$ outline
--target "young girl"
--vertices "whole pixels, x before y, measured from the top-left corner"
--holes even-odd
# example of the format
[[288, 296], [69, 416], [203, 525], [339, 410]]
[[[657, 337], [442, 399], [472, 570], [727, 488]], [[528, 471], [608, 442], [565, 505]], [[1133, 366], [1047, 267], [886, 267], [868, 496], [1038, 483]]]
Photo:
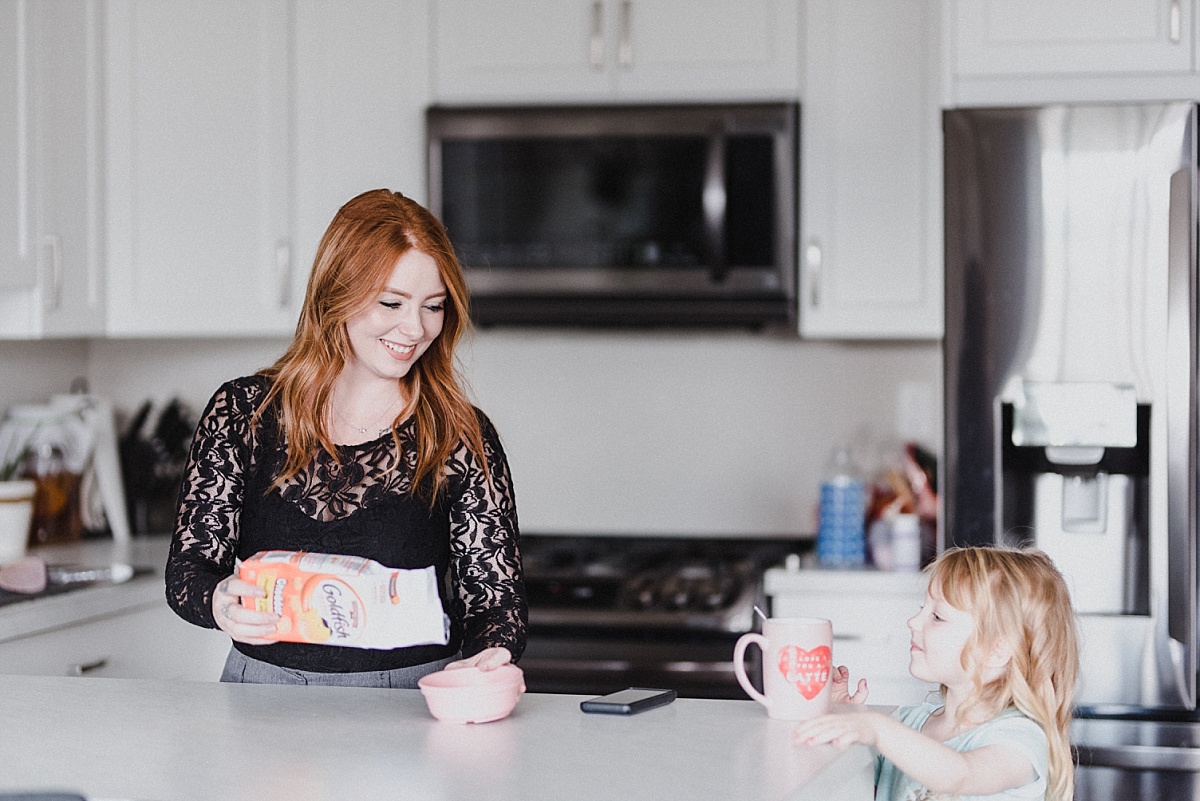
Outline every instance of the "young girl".
[[[1038, 799], [1070, 801], [1073, 793], [1073, 769], [1068, 737], [1072, 700], [1079, 667], [1074, 617], [1064, 580], [1049, 558], [1041, 551], [986, 547], [948, 550], [932, 565], [923, 607], [908, 623], [911, 632], [910, 671], [915, 678], [941, 684], [941, 702], [902, 707], [890, 716], [862, 708], [842, 709], [801, 725], [793, 735], [799, 744], [862, 743], [878, 748], [875, 797], [881, 801], [936, 801], [942, 799]], [[852, 696], [847, 694], [848, 673], [840, 666], [834, 674], [834, 700], [863, 704], [867, 694], [864, 680]]]

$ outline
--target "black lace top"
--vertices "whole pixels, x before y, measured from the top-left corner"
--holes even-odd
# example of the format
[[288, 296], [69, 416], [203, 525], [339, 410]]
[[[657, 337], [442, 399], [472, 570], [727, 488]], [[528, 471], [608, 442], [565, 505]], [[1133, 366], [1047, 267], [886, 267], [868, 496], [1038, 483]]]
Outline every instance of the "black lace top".
[[181, 488], [176, 527], [166, 568], [166, 600], [182, 618], [197, 625], [216, 628], [210, 604], [216, 584], [234, 571], [235, 557], [245, 558], [261, 550], [276, 549], [345, 554], [369, 558], [391, 567], [409, 569], [436, 566], [443, 606], [452, 621], [449, 644], [380, 650], [281, 642], [258, 647], [234, 642], [235, 648], [254, 658], [294, 669], [327, 672], [390, 670], [453, 656], [460, 649], [465, 657], [491, 646], [505, 646], [518, 658], [525, 646], [527, 610], [518, 545], [519, 534], [510, 471], [496, 431], [479, 411], [491, 485], [471, 451], [463, 444], [445, 465], [446, 484], [433, 505], [410, 490], [416, 459], [412, 418], [398, 428], [403, 465], [390, 471], [396, 451], [390, 432], [365, 444], [340, 447], [341, 462], [320, 450], [309, 466], [278, 489], [267, 491], [287, 456], [275, 415], [269, 409], [254, 430], [249, 422], [268, 386], [266, 378], [255, 376], [229, 381], [216, 391], [198, 425]]

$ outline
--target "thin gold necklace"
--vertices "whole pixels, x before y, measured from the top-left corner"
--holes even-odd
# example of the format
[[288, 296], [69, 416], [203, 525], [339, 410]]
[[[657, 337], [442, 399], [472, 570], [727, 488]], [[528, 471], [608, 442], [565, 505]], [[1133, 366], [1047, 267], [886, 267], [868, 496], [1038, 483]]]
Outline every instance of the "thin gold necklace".
[[[332, 406], [334, 414], [341, 422], [357, 432], [361, 435], [367, 435], [371, 427], [375, 425], [399, 403], [400, 399], [398, 396], [390, 405], [367, 426], [358, 426], [352, 423], [342, 416], [335, 406]], [[392, 428], [390, 426], [378, 429], [377, 436], [381, 436]]]

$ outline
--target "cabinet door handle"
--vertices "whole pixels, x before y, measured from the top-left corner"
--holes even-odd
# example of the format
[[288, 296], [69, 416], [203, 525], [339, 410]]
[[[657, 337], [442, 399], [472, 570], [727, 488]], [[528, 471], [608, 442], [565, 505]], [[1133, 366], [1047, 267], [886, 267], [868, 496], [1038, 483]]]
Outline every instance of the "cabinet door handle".
[[632, 33], [632, 0], [623, 0], [621, 5], [620, 34], [618, 56], [619, 65], [623, 68], [628, 68], [632, 66], [633, 62]]
[[592, 26], [589, 50], [589, 61], [592, 69], [600, 69], [604, 67], [605, 53], [603, 22], [603, 5], [602, 0], [595, 0], [592, 4], [591, 18]]
[[1181, 0], [1171, 0], [1169, 16], [1170, 36], [1170, 41], [1175, 44], [1180, 43], [1182, 30], [1181, 7]]
[[810, 281], [810, 301], [813, 308], [819, 307], [820, 301], [821, 270], [823, 261], [823, 253], [819, 242], [813, 240], [805, 247], [805, 262]]
[[63, 266], [61, 237], [55, 234], [45, 234], [42, 241], [43, 248], [48, 252], [50, 266], [49, 285], [45, 300], [45, 308], [49, 311], [57, 310], [61, 303], [63, 283]]
[[83, 676], [92, 671], [100, 669], [106, 666], [108, 662], [108, 657], [99, 657], [95, 659], [87, 662], [76, 663], [68, 668], [68, 675], [73, 676]]
[[279, 308], [286, 308], [290, 298], [290, 286], [291, 260], [290, 245], [287, 240], [281, 240], [276, 244], [275, 259], [275, 267], [278, 292], [277, 301]]
[[724, 232], [727, 203], [727, 190], [725, 182], [726, 140], [719, 132], [714, 132], [709, 138], [708, 155], [702, 194], [702, 205], [704, 221], [705, 237], [712, 280], [719, 283], [726, 278], [726, 253]]

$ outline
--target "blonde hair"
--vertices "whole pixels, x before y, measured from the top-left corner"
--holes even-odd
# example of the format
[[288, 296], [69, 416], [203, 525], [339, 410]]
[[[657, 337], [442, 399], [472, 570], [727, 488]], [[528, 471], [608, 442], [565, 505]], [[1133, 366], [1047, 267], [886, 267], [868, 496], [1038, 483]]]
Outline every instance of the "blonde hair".
[[[930, 587], [936, 586], [949, 604], [971, 614], [977, 626], [963, 649], [963, 666], [972, 676], [975, 688], [958, 711], [960, 721], [966, 711], [982, 707], [994, 714], [1012, 706], [1042, 726], [1049, 743], [1048, 800], [1071, 801], [1075, 781], [1068, 732], [1072, 714], [1072, 700], [1078, 675], [1079, 658], [1075, 618], [1065, 580], [1048, 556], [1039, 550], [1002, 547], [971, 547], [946, 550], [929, 569]], [[983, 657], [998, 645], [1006, 648], [1010, 658], [1001, 676], [985, 683]]]
[[399, 193], [380, 188], [356, 196], [338, 210], [319, 244], [294, 338], [284, 355], [259, 373], [271, 379], [271, 385], [255, 415], [255, 423], [272, 401], [279, 401], [281, 431], [285, 436], [287, 453], [284, 466], [272, 486], [277, 487], [300, 472], [320, 448], [336, 457], [337, 451], [326, 428], [326, 413], [335, 381], [353, 354], [345, 323], [379, 296], [400, 257], [413, 248], [433, 258], [447, 290], [442, 331], [399, 384], [408, 401], [393, 421], [393, 438], [399, 452], [399, 439], [394, 425], [411, 414], [416, 418], [417, 461], [411, 489], [414, 494], [428, 493], [431, 504], [445, 481], [443, 466], [454, 449], [464, 442], [487, 472], [480, 421], [461, 387], [454, 362], [455, 347], [469, 327], [467, 286], [461, 267], [443, 226], [427, 209]]

